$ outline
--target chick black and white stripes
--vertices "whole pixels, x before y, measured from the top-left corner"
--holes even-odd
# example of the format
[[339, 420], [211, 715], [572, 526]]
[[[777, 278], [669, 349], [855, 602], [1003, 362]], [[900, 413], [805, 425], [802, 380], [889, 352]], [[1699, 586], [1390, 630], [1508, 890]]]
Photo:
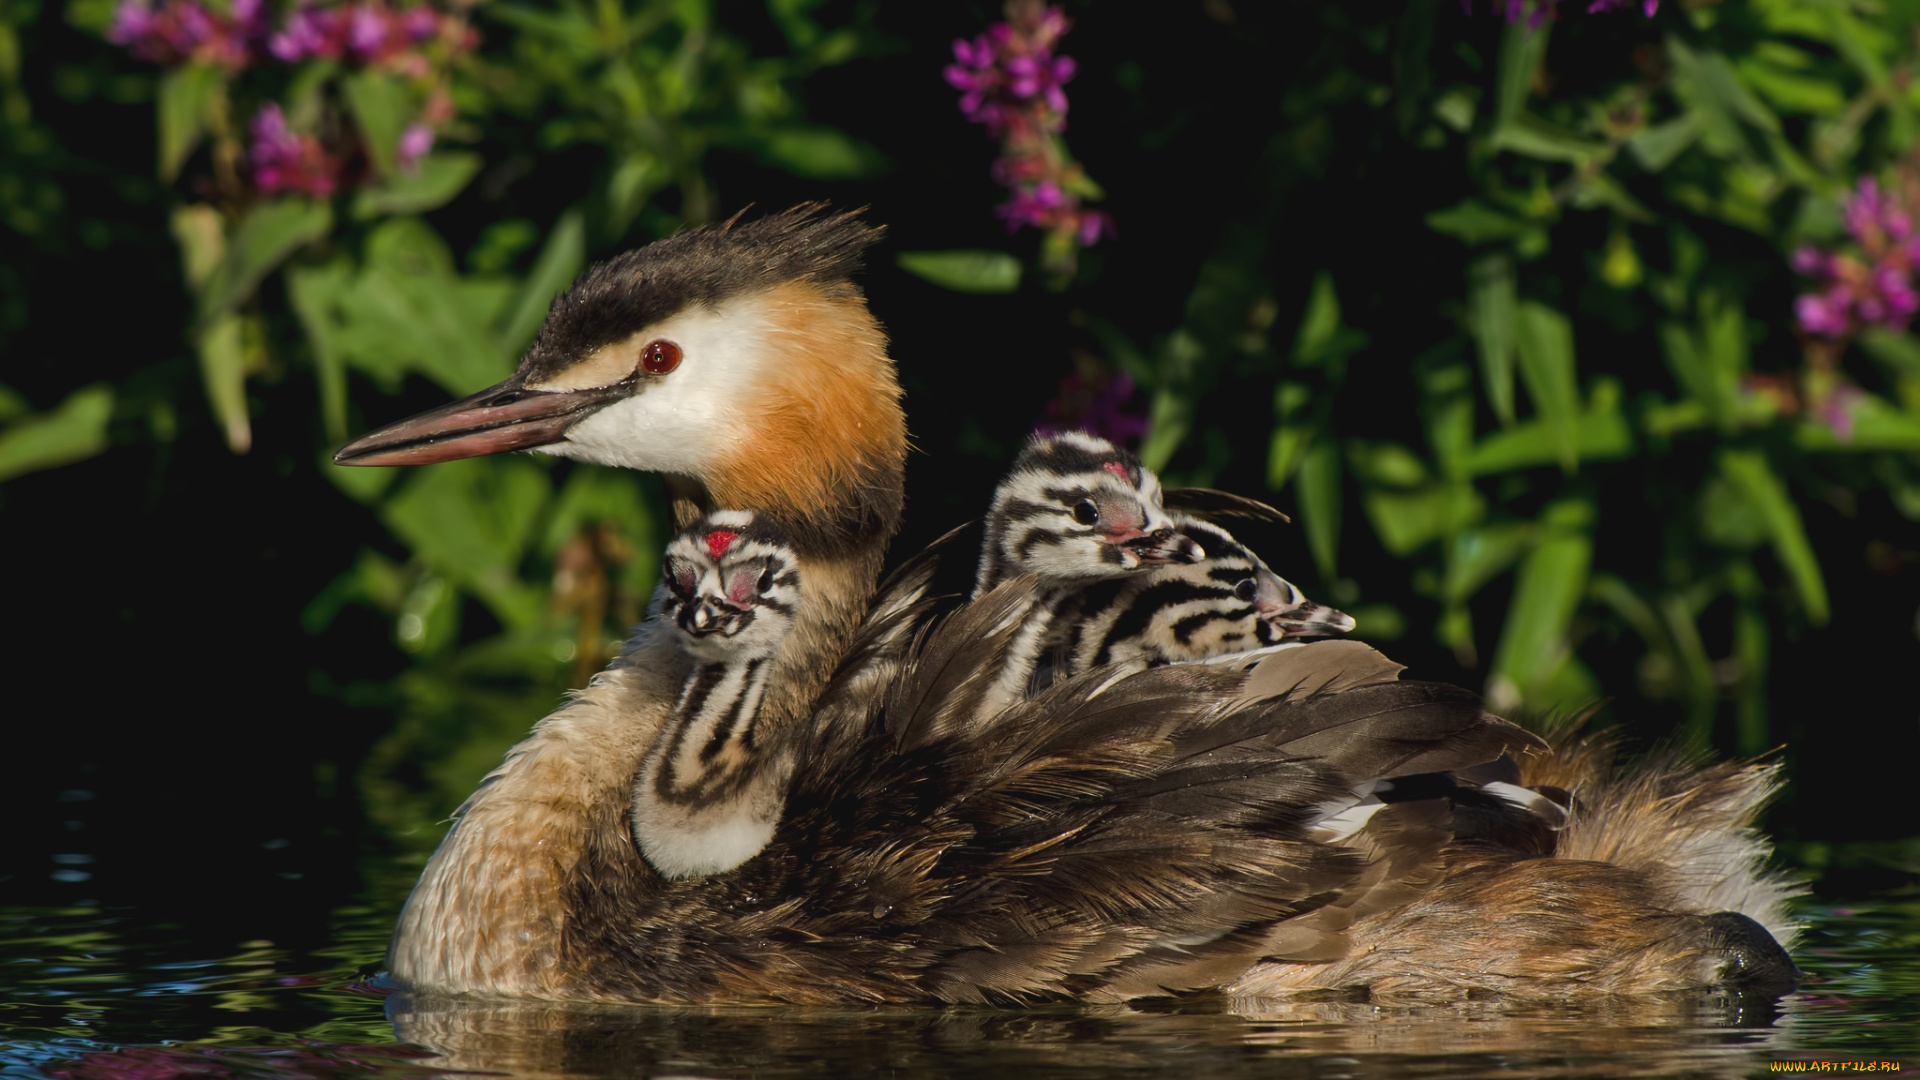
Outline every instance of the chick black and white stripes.
[[1104, 440], [1079, 431], [1031, 438], [995, 492], [989, 514], [974, 597], [1016, 575], [1033, 572], [1049, 583], [1088, 582], [1167, 562], [1190, 562], [1199, 556], [1197, 545], [1182, 536], [1163, 506], [1159, 479], [1133, 456]]
[[711, 512], [678, 535], [666, 551], [651, 623], [673, 636], [693, 663], [674, 706], [665, 735], [645, 761], [635, 784], [633, 808], [634, 834], [649, 862], [666, 878], [721, 872], [756, 854], [770, 838], [781, 811], [778, 803], [768, 807], [749, 790], [766, 769], [776, 767], [756, 743], [755, 726], [775, 655], [791, 630], [800, 600], [799, 574], [793, 552], [771, 528], [743, 510]]
[[1278, 645], [1284, 641], [1349, 632], [1355, 622], [1342, 612], [1309, 600], [1219, 525], [1184, 515], [1175, 515], [1180, 530], [1202, 548], [1202, 558], [1193, 564], [1160, 566], [1141, 573], [1091, 584], [1075, 591], [1056, 616], [1060, 674], [1071, 675], [1108, 663], [1138, 661], [1150, 664], [1200, 662]]

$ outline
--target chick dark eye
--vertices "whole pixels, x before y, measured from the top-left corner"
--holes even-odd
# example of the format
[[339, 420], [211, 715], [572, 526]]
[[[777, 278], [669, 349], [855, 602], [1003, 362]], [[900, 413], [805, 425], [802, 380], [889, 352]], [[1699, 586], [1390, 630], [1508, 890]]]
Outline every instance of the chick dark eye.
[[1240, 580], [1235, 586], [1233, 592], [1235, 597], [1244, 602], [1250, 602], [1254, 599], [1257, 589], [1257, 583], [1253, 578]]
[[670, 341], [660, 339], [649, 342], [641, 351], [640, 366], [645, 372], [652, 375], [663, 375], [671, 372], [681, 363], [682, 351], [678, 345]]
[[769, 566], [761, 576], [757, 585], [758, 592], [763, 595], [771, 592], [774, 587], [775, 577], [773, 569]]
[[1092, 500], [1081, 500], [1072, 509], [1072, 515], [1075, 521], [1082, 525], [1093, 525], [1099, 520], [1099, 509]]

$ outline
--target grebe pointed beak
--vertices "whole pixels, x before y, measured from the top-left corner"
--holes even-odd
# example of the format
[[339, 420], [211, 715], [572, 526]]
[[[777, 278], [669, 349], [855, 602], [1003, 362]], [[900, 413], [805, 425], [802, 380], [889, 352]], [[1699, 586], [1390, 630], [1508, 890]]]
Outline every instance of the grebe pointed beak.
[[559, 391], [532, 390], [525, 387], [526, 374], [520, 371], [507, 380], [465, 398], [388, 425], [356, 439], [334, 454], [334, 464], [349, 466], [420, 465], [544, 446], [561, 441], [570, 427], [602, 407], [631, 396], [635, 380], [631, 379], [605, 387]]

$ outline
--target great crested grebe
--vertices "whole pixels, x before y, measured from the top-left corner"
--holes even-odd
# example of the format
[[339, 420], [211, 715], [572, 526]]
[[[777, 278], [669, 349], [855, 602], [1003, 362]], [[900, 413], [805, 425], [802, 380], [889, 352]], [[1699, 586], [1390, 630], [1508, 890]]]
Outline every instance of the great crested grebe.
[[1492, 781], [1536, 786], [1556, 780], [1544, 744], [1453, 687], [1398, 680], [1399, 667], [1355, 641], [1307, 642], [1258, 663], [1091, 670], [977, 725], [964, 722], [1033, 602], [1033, 578], [1008, 580], [930, 629], [929, 560], [914, 560], [877, 594], [873, 583], [902, 506], [905, 429], [884, 336], [849, 277], [877, 232], [852, 216], [803, 207], [754, 221], [694, 229], [590, 269], [559, 299], [519, 369], [503, 384], [360, 438], [335, 457], [347, 465], [415, 464], [523, 448], [668, 474], [682, 526], [714, 508], [747, 509], [786, 537], [799, 579], [792, 624], [769, 663], [752, 753], [791, 761], [784, 814], [764, 850], [726, 873], [673, 879], [654, 872], [629, 831], [633, 783], [672, 725], [691, 659], [654, 619], [583, 692], [536, 726], [464, 805], [398, 918], [388, 961], [398, 983], [443, 991], [601, 1001], [798, 1002], [1113, 1000], [1197, 989], [1251, 997], [1307, 989], [1367, 987], [1378, 993], [1570, 996], [1696, 988], [1723, 982], [1779, 993], [1795, 973], [1772, 934], [1786, 934], [1786, 885], [1761, 870], [1769, 848], [1750, 826], [1776, 775], [1755, 764], [1612, 774], [1581, 754], [1573, 819], [1558, 831], [1524, 828], [1529, 811], [1498, 797], [1474, 804], [1475, 773], [1525, 761]]
[[658, 602], [650, 618], [670, 630], [692, 663], [664, 732], [641, 767], [633, 792], [633, 834], [648, 862], [665, 878], [683, 877], [728, 871], [766, 847], [781, 816], [792, 757], [756, 754], [756, 728], [772, 660], [792, 628], [799, 599], [797, 560], [779, 535], [747, 511], [718, 510], [702, 517], [677, 536], [664, 554]]

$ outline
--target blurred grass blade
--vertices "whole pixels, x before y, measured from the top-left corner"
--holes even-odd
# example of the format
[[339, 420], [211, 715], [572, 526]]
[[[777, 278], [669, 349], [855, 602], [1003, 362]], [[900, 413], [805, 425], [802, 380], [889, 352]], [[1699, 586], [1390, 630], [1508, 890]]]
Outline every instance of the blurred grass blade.
[[220, 213], [211, 205], [200, 203], [182, 205], [175, 208], [170, 219], [170, 229], [180, 250], [183, 275], [190, 289], [201, 290], [225, 256], [226, 238]]
[[1516, 340], [1520, 370], [1531, 397], [1553, 437], [1562, 468], [1569, 473], [1577, 467], [1579, 452], [1579, 403], [1577, 393], [1574, 348], [1570, 324], [1564, 315], [1539, 303], [1527, 301], [1517, 305]]
[[1284, 379], [1276, 389], [1274, 407], [1275, 418], [1273, 431], [1269, 441], [1267, 484], [1269, 489], [1277, 491], [1285, 486], [1298, 466], [1304, 452], [1312, 442], [1315, 432], [1313, 426], [1300, 415], [1312, 396], [1310, 388], [1299, 382]]
[[0, 482], [28, 473], [72, 463], [98, 455], [110, 445], [106, 428], [112, 412], [114, 394], [109, 386], [97, 384], [77, 390], [49, 412], [22, 417], [0, 431]]
[[346, 99], [362, 138], [362, 143], [376, 175], [383, 180], [397, 175], [399, 144], [408, 116], [408, 93], [397, 78], [383, 71], [363, 70], [344, 77], [342, 84]]
[[895, 261], [904, 270], [935, 285], [957, 292], [977, 294], [1011, 293], [1018, 288], [1022, 274], [1022, 265], [1014, 255], [998, 251], [973, 249], [963, 250], [900, 252]]
[[1305, 532], [1310, 551], [1323, 580], [1330, 582], [1336, 579], [1338, 545], [1341, 527], [1341, 470], [1339, 450], [1333, 438], [1323, 435], [1311, 444], [1302, 457], [1297, 477], [1298, 517]]
[[218, 319], [250, 298], [262, 279], [303, 246], [327, 234], [333, 223], [329, 204], [303, 199], [285, 199], [258, 204], [237, 226], [218, 265], [212, 271], [199, 295], [198, 322], [205, 329]]
[[1592, 559], [1592, 540], [1583, 532], [1553, 528], [1521, 561], [1510, 606], [1497, 646], [1488, 683], [1488, 698], [1499, 709], [1522, 703], [1536, 707], [1554, 704], [1533, 699], [1568, 653], [1567, 634], [1581, 598], [1586, 591]]
[[1516, 342], [1516, 287], [1511, 257], [1502, 251], [1485, 255], [1475, 261], [1470, 271], [1469, 326], [1479, 354], [1481, 375], [1489, 405], [1503, 426], [1511, 426], [1515, 422], [1514, 381]]
[[560, 214], [533, 266], [499, 322], [496, 337], [501, 354], [515, 357], [526, 348], [544, 320], [555, 296], [566, 289], [580, 272], [585, 262], [585, 232], [583, 215], [576, 209]]
[[795, 125], [774, 130], [759, 146], [767, 160], [799, 177], [815, 180], [844, 180], [870, 176], [884, 171], [889, 166], [885, 155], [873, 145], [832, 127], [816, 125]]
[[1626, 148], [1640, 166], [1649, 172], [1661, 172], [1700, 137], [1702, 123], [1697, 113], [1690, 112], [1667, 122], [1644, 128], [1628, 141]]
[[1538, 160], [1577, 163], [1592, 161], [1606, 151], [1605, 144], [1582, 138], [1571, 131], [1520, 109], [1516, 112], [1494, 133], [1492, 146]]
[[158, 176], [164, 182], [172, 182], [207, 130], [216, 111], [225, 109], [225, 73], [216, 65], [190, 63], [160, 75], [157, 90], [157, 124]]
[[1829, 619], [1829, 603], [1822, 572], [1798, 510], [1762, 452], [1757, 450], [1724, 450], [1720, 456], [1720, 465], [1724, 473], [1759, 511], [1767, 526], [1774, 549], [1807, 610], [1809, 620], [1815, 625], [1824, 625]]
[[246, 453], [251, 447], [250, 421], [245, 394], [245, 380], [248, 366], [243, 320], [239, 315], [226, 314], [198, 333], [195, 344], [205, 392], [230, 448], [236, 454]]
[[1547, 49], [1552, 23], [1546, 22], [1536, 28], [1529, 28], [1523, 19], [1508, 23], [1504, 31], [1500, 47], [1496, 77], [1496, 92], [1493, 125], [1496, 133], [1507, 127], [1523, 109], [1535, 77]]

